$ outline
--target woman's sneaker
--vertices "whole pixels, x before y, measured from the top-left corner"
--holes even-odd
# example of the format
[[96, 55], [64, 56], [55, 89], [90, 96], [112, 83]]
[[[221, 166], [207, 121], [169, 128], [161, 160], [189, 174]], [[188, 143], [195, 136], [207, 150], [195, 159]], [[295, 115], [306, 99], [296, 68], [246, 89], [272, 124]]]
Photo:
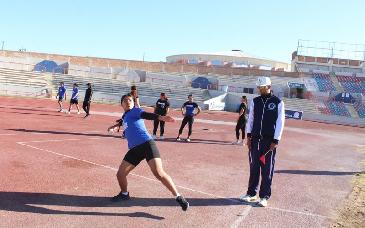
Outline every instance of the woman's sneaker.
[[110, 199], [112, 202], [116, 202], [120, 201], [129, 200], [130, 198], [129, 193], [129, 191], [126, 195], [121, 192], [119, 194], [115, 196]]
[[247, 194], [245, 195], [240, 196], [240, 197], [239, 199], [244, 202], [253, 202], [257, 200], [257, 196], [251, 196]]
[[189, 208], [189, 204], [187, 200], [182, 196], [178, 196], [177, 198], [176, 196], [176, 201], [178, 202], [181, 207], [183, 211], [185, 211]]

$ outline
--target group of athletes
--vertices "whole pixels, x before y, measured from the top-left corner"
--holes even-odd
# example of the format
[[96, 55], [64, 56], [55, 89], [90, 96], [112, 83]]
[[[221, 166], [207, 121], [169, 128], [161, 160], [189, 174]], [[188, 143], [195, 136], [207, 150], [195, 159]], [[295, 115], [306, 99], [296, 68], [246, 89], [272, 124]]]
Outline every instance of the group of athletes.
[[[92, 97], [93, 92], [92, 85], [91, 83], [86, 83], [87, 87], [83, 103], [83, 111], [84, 109], [86, 116], [85, 114], [84, 119], [90, 115], [90, 105]], [[78, 87], [79, 87], [77, 83], [74, 83], [73, 85], [71, 98], [68, 110], [68, 111], [65, 112], [69, 114], [71, 113], [72, 105], [75, 105], [77, 109], [77, 114], [80, 114], [80, 111], [78, 103], [79, 97], [79, 91]], [[58, 113], [59, 112], [64, 112], [63, 107], [63, 101], [67, 99], [67, 94], [66, 92], [67, 90], [64, 84], [64, 82], [60, 82], [60, 87], [59, 85], [57, 96], [56, 94], [56, 99], [58, 99], [59, 109]]]
[[[240, 196], [240, 200], [246, 202], [256, 202], [258, 206], [267, 207], [267, 202], [271, 195], [271, 187], [275, 161], [276, 150], [283, 131], [285, 117], [283, 101], [271, 93], [271, 80], [267, 77], [259, 77], [256, 84], [260, 95], [252, 100], [249, 110], [246, 96], [242, 96], [236, 127], [236, 141], [232, 144], [242, 144], [247, 133], [247, 145], [249, 153], [250, 173], [248, 188], [246, 194]], [[127, 176], [142, 160], [146, 160], [153, 174], [171, 193], [184, 211], [188, 209], [189, 205], [188, 201], [179, 193], [171, 177], [164, 171], [159, 151], [154, 140], [158, 138], [156, 134], [160, 124], [160, 134], [159, 139], [164, 140], [164, 132], [165, 122], [173, 122], [176, 120], [169, 115], [170, 104], [165, 93], [161, 93], [153, 112], [147, 112], [141, 109], [137, 90], [136, 86], [132, 86], [130, 93], [123, 95], [121, 99], [121, 105], [124, 111], [122, 118], [116, 121], [116, 123], [108, 128], [108, 132], [119, 132], [122, 127], [123, 131], [123, 137], [127, 139], [128, 145], [128, 151], [125, 155], [121, 163], [117, 172], [117, 179], [119, 184], [120, 190], [118, 194], [111, 198], [111, 201], [116, 202], [130, 199], [128, 188]], [[190, 94], [187, 101], [181, 106], [181, 113], [184, 117], [181, 124], [176, 141], [181, 141], [181, 135], [187, 123], [189, 127], [188, 136], [185, 141], [190, 143], [194, 119], [201, 111], [200, 107], [194, 101], [193, 95]], [[86, 93], [83, 107], [87, 106], [85, 111], [86, 117], [89, 115], [91, 98], [92, 94], [91, 84], [89, 83], [87, 88], [91, 91]], [[77, 98], [78, 94], [77, 84], [74, 84], [68, 112], [70, 112], [72, 104], [76, 104], [79, 113]], [[57, 96], [59, 99], [60, 111], [62, 111], [62, 100], [66, 98], [64, 85], [61, 83]], [[144, 123], [144, 119], [154, 121], [153, 135], [150, 135]], [[260, 178], [261, 173], [261, 184], [259, 194], [259, 201], [256, 195]], [[242, 140], [240, 140], [240, 131]]]

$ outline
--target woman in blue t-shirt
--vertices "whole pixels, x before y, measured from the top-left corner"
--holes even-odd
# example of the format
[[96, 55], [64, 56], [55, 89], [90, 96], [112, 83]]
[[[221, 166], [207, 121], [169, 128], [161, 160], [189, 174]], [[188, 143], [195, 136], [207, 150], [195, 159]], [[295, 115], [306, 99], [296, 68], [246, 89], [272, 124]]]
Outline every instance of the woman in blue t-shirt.
[[56, 94], [56, 99], [58, 99], [59, 108], [60, 108], [58, 112], [62, 112], [63, 110], [62, 104], [63, 100], [66, 100], [66, 87], [64, 86], [64, 82], [60, 82], [60, 87], [59, 85], [57, 96]]
[[73, 104], [75, 104], [77, 109], [77, 114], [80, 114], [80, 110], [78, 104], [78, 99], [79, 93], [78, 84], [76, 83], [73, 84], [73, 89], [71, 98], [69, 108], [67, 113], [70, 114], [71, 110]]
[[[121, 104], [125, 112], [122, 125], [125, 132], [125, 136], [128, 142], [128, 146], [129, 150], [126, 154], [121, 164], [117, 173], [117, 177], [121, 192], [110, 200], [114, 202], [130, 199], [129, 193], [127, 189], [127, 175], [145, 158], [154, 176], [175, 196], [177, 201], [184, 211], [188, 210], [189, 204], [184, 197], [179, 194], [175, 185], [171, 178], [163, 169], [159, 151], [154, 141], [148, 132], [144, 123], [143, 119], [164, 121], [169, 122], [174, 122], [173, 118], [169, 116], [163, 116], [153, 113], [149, 113], [134, 105], [133, 97], [131, 94], [123, 95]], [[118, 123], [108, 128], [108, 131], [115, 132], [121, 124]]]

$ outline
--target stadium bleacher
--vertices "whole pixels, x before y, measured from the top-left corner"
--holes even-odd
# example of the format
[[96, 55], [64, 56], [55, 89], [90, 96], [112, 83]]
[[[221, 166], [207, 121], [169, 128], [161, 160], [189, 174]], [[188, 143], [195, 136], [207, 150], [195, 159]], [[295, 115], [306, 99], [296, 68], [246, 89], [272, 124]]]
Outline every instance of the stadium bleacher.
[[336, 91], [336, 88], [333, 83], [331, 79], [330, 78], [329, 74], [319, 73], [313, 73], [313, 77], [317, 83], [319, 91], [323, 92], [327, 92]]
[[93, 86], [95, 92], [120, 96], [121, 95], [130, 92], [130, 85], [136, 85], [138, 89], [140, 96], [150, 97], [154, 98], [158, 98], [161, 92], [167, 93], [169, 99], [180, 100], [186, 100], [188, 94], [193, 94], [196, 102], [203, 102], [207, 97], [206, 90], [202, 89], [198, 89], [187, 87], [180, 83], [173, 84], [168, 81], [163, 81], [161, 80], [157, 81], [137, 82], [133, 83], [126, 81], [106, 78], [94, 77], [87, 77], [71, 75], [54, 74], [53, 80], [52, 84], [56, 87], [58, 86], [59, 82], [63, 81], [67, 87], [71, 87], [73, 83], [77, 83], [85, 86], [80, 86], [80, 93], [84, 92], [86, 88], [86, 83], [91, 82]]
[[351, 115], [347, 109], [344, 103], [343, 102], [331, 101], [327, 101], [329, 102], [325, 102], [325, 104], [326, 108], [322, 109], [320, 109], [323, 114], [327, 114], [340, 116], [351, 117]]
[[345, 92], [350, 93], [362, 93], [364, 96], [365, 94], [365, 78], [361, 77], [349, 76], [336, 76], [339, 82], [344, 89]]
[[19, 70], [15, 70], [6, 68], [0, 68], [0, 93], [9, 95], [30, 96], [40, 96], [43, 94], [42, 90], [46, 88], [48, 84], [43, 73]]
[[361, 103], [355, 103], [354, 106], [355, 110], [357, 111], [360, 118], [365, 118], [365, 104]]

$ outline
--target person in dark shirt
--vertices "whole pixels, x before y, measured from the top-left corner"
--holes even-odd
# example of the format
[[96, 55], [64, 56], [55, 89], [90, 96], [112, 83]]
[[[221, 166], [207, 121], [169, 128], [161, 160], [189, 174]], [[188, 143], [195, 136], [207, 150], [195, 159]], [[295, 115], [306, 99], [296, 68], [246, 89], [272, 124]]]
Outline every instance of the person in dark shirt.
[[[245, 128], [247, 117], [247, 100], [246, 96], [242, 96], [241, 101], [238, 112], [240, 112], [239, 113], [235, 130], [236, 132], [236, 141], [232, 143], [234, 144], [241, 144], [245, 138]], [[241, 130], [242, 137], [242, 141], [239, 140], [240, 136], [240, 132]]]
[[[124, 110], [123, 127], [125, 130], [125, 135], [128, 142], [128, 148], [129, 150], [126, 154], [118, 170], [117, 175], [118, 182], [121, 190], [119, 194], [111, 198], [111, 201], [115, 202], [130, 199], [129, 193], [127, 189], [127, 175], [145, 158], [153, 174], [173, 195], [178, 203], [185, 212], [188, 209], [189, 205], [188, 201], [178, 193], [177, 189], [172, 179], [163, 169], [159, 151], [154, 141], [147, 130], [143, 119], [152, 120], [157, 120], [169, 122], [174, 122], [173, 118], [169, 116], [163, 116], [153, 113], [144, 112], [141, 108], [135, 107], [133, 100], [132, 94], [127, 94], [122, 97], [122, 106]], [[108, 131], [114, 132], [119, 127], [119, 123], [118, 123], [108, 128]]]
[[[188, 97], [188, 101], [183, 104], [181, 108], [182, 115], [184, 116], [181, 126], [179, 130], [179, 133], [176, 140], [179, 141], [181, 141], [180, 135], [182, 134], [184, 127], [185, 127], [187, 123], [189, 126], [188, 136], [186, 140], [188, 142], [190, 142], [190, 137], [192, 133], [192, 128], [194, 120], [194, 116], [198, 116], [201, 111], [201, 110], [197, 103], [193, 102], [193, 96], [191, 93]], [[197, 109], [198, 110], [197, 113], [195, 113], [193, 112]], [[184, 111], [185, 109], [185, 113]]]
[[[161, 93], [160, 95], [160, 99], [156, 102], [154, 113], [159, 115], [164, 116], [168, 114], [170, 104], [165, 93]], [[160, 125], [160, 139], [164, 139], [164, 132], [165, 122], [163, 121], [156, 120], [154, 121], [153, 136], [151, 136], [155, 139], [157, 139], [156, 135], [159, 123]]]
[[85, 93], [85, 95], [83, 103], [83, 110], [84, 110], [86, 114], [84, 118], [88, 117], [90, 114], [90, 105], [93, 92], [91, 83], [87, 83], [88, 88], [87, 89]]

